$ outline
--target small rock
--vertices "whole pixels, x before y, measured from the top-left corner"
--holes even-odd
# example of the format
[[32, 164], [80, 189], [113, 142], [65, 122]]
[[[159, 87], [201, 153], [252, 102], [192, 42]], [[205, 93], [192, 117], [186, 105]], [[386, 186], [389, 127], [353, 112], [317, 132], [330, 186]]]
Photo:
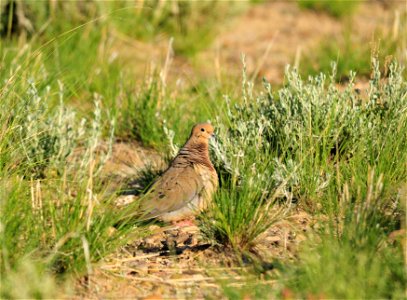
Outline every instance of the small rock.
[[277, 236], [269, 236], [264, 239], [268, 242], [274, 243], [272, 242], [279, 242], [281, 241], [281, 237]]
[[114, 202], [115, 205], [119, 207], [128, 205], [129, 204], [135, 201], [137, 197], [133, 195], [121, 195], [123, 196], [119, 196]]

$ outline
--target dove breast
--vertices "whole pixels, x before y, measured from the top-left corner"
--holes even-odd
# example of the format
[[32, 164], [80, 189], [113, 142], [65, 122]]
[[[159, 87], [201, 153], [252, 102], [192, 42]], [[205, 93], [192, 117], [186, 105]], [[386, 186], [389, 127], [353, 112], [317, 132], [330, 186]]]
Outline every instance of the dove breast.
[[152, 186], [143, 199], [142, 210], [148, 218], [158, 218], [164, 221], [176, 221], [192, 217], [207, 208], [218, 185], [218, 179], [216, 171], [210, 160], [208, 148], [208, 143], [213, 134], [213, 126], [207, 123], [194, 125], [188, 140], [174, 159], [167, 170], [163, 174]]
[[181, 167], [172, 166], [157, 180], [151, 188], [144, 201], [143, 210], [148, 212], [149, 217], [156, 217], [166, 222], [177, 221], [191, 217], [203, 210], [207, 208], [211, 200], [213, 192], [217, 189], [218, 179], [215, 171], [210, 170], [206, 166], [198, 164], [194, 164]]

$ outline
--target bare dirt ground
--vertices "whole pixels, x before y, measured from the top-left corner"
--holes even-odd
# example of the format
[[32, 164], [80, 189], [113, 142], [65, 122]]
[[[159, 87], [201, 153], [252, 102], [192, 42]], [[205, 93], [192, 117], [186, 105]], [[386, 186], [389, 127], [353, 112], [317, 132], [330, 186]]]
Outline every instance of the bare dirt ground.
[[[370, 0], [362, 3], [358, 6], [356, 12], [345, 22], [324, 13], [300, 9], [294, 1], [271, 1], [251, 7], [244, 14], [229, 21], [223, 26], [211, 46], [197, 54], [193, 59], [187, 59], [172, 53], [172, 66], [169, 71], [168, 78], [177, 81], [193, 82], [197, 78], [208, 77], [221, 79], [222, 75], [241, 74], [242, 64], [241, 59], [243, 53], [246, 57], [247, 71], [254, 78], [260, 78], [264, 77], [272, 83], [281, 84], [284, 76], [284, 72], [287, 65], [296, 66], [300, 65], [303, 56], [316, 50], [321, 41], [339, 39], [350, 23], [352, 35], [356, 36], [355, 43], [369, 43], [377, 33], [392, 33], [395, 29], [396, 15], [405, 12], [407, 8], [404, 1]], [[114, 48], [114, 52], [128, 64], [135, 66], [134, 71], [136, 75], [141, 75], [152, 68], [164, 69], [169, 47], [169, 38], [163, 37], [153, 45], [133, 40], [117, 32]]]
[[[230, 24], [229, 29], [219, 35], [212, 48], [202, 54], [206, 58], [216, 57], [216, 51], [219, 51], [220, 63], [224, 70], [240, 72], [241, 68], [241, 54], [245, 53], [248, 71], [256, 77], [264, 77], [273, 83], [281, 83], [286, 65], [290, 64], [292, 66], [300, 64], [302, 55], [315, 51], [321, 41], [328, 39], [334, 40], [339, 38], [346, 28], [348, 21], [342, 21], [320, 12], [300, 9], [295, 1], [272, 1], [251, 8], [247, 13]], [[377, 31], [386, 32], [393, 29], [396, 11], [406, 10], [405, 4], [401, 1], [367, 1], [359, 6], [349, 21], [352, 26], [352, 33], [360, 43], [369, 43]]]
[[[253, 268], [252, 263], [243, 261], [243, 265], [237, 263], [235, 255], [230, 250], [218, 245], [213, 244], [201, 235], [198, 227], [193, 226], [180, 229], [154, 227], [150, 229], [158, 233], [152, 234], [145, 238], [135, 240], [103, 260], [96, 266], [92, 275], [88, 277], [87, 285], [78, 285], [78, 297], [95, 298], [179, 299], [201, 299], [209, 297], [222, 297], [222, 285], [233, 286], [241, 286], [246, 283], [250, 272]], [[287, 219], [272, 227], [259, 238], [255, 250], [265, 273], [273, 271], [273, 261], [277, 259], [284, 261], [293, 259], [300, 243], [305, 240], [305, 234], [312, 229], [313, 221], [309, 215], [299, 210], [294, 210]], [[269, 285], [272, 289], [274, 282], [256, 278], [259, 283]]]
[[[154, 227], [150, 230], [154, 233], [144, 238], [135, 240], [97, 264], [86, 286], [77, 283], [76, 298], [135, 298], [144, 299], [187, 298], [198, 299], [210, 296], [222, 298], [221, 287], [226, 278], [229, 285], [238, 286], [243, 284], [243, 274], [253, 266], [236, 264], [225, 249], [206, 240], [197, 227], [179, 229]], [[240, 73], [241, 68], [240, 55], [245, 52], [249, 72], [255, 76], [264, 76], [273, 82], [281, 82], [286, 64], [295, 64], [295, 56], [299, 60], [301, 53], [313, 50], [323, 38], [334, 38], [340, 34], [344, 27], [339, 21], [325, 14], [300, 10], [294, 2], [271, 2], [255, 6], [233, 21], [218, 36], [211, 47], [201, 53], [194, 63], [175, 56], [173, 62], [175, 66], [168, 76], [177, 79], [197, 75], [216, 76], [227, 71]], [[299, 246], [315, 222], [314, 218], [298, 208], [294, 208], [289, 216], [271, 228], [259, 238], [256, 249], [263, 262], [272, 269], [272, 260], [278, 259], [287, 261], [293, 259]], [[165, 164], [161, 156], [154, 151], [145, 149], [138, 144], [116, 143], [113, 149], [113, 153], [104, 170], [106, 175], [114, 179], [118, 186], [122, 183], [136, 178], [139, 171], [150, 165], [163, 169]], [[145, 62], [158, 61], [163, 68], [169, 44], [165, 41], [158, 45], [145, 44], [117, 35], [114, 49], [115, 53], [128, 64], [134, 65], [135, 74], [143, 73], [148, 66]], [[356, 31], [363, 31], [364, 39], [369, 40], [374, 31], [380, 26], [390, 28], [393, 21], [394, 9], [378, 2], [369, 2], [362, 5], [354, 17]], [[272, 288], [274, 283], [263, 281]]]

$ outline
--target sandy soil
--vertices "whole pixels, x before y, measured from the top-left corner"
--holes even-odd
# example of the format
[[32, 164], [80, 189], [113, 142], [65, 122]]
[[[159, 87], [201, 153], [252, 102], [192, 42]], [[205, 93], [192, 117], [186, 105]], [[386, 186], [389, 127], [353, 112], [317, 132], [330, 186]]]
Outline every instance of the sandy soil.
[[[222, 246], [212, 244], [201, 235], [198, 227], [193, 226], [181, 229], [165, 228], [152, 226], [151, 230], [156, 233], [142, 239], [135, 240], [103, 260], [95, 266], [93, 274], [89, 276], [86, 285], [78, 283], [76, 295], [80, 298], [103, 298], [180, 299], [202, 299], [210, 296], [223, 298], [222, 293], [222, 283], [231, 286], [240, 286], [246, 283], [253, 265], [243, 257], [243, 265], [237, 262], [235, 254]], [[313, 222], [309, 215], [299, 210], [294, 210], [288, 218], [271, 228], [259, 238], [255, 249], [256, 255], [265, 273], [273, 272], [275, 260], [287, 261], [293, 259], [301, 242], [305, 240], [305, 234], [312, 228]], [[273, 282], [257, 279], [273, 288]]]

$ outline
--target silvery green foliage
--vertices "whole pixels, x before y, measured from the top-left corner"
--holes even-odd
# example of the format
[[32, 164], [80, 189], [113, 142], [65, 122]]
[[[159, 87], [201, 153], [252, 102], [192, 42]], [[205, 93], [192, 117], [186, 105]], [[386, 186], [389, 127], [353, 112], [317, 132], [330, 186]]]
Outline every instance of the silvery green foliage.
[[[65, 111], [65, 108], [60, 104], [54, 115], [47, 115], [49, 110], [47, 100], [50, 96], [50, 86], [47, 87], [40, 93], [31, 79], [25, 99], [21, 99], [24, 105], [24, 114], [18, 125], [21, 146], [23, 150], [25, 158], [25, 163], [29, 166], [34, 177], [43, 176], [44, 169], [49, 165], [54, 165], [64, 158], [66, 159], [72, 149], [72, 144], [77, 143], [74, 139], [75, 135], [74, 131], [72, 127], [74, 123], [73, 121], [75, 117], [74, 113], [70, 111]], [[78, 130], [79, 135], [84, 135], [84, 124], [82, 121], [81, 126]], [[62, 96], [62, 86], [60, 83], [60, 100]]]
[[373, 165], [386, 141], [386, 137], [402, 122], [406, 122], [407, 108], [407, 84], [402, 75], [403, 69], [394, 62], [390, 64], [387, 78], [382, 78], [377, 60], [372, 59], [373, 73], [366, 99], [361, 97], [354, 87], [355, 74], [351, 72], [349, 84], [341, 90], [335, 82], [335, 66], [333, 66], [333, 74], [328, 78], [323, 74], [303, 80], [295, 70], [287, 69], [285, 86], [274, 92], [269, 82], [264, 82], [264, 90], [255, 95], [252, 83], [248, 82], [244, 72], [242, 100], [239, 104], [232, 105], [229, 98], [225, 97], [228, 111], [227, 122], [218, 119], [216, 126], [219, 130], [219, 142], [214, 149], [215, 163], [218, 167], [223, 166], [234, 175], [244, 174], [243, 170], [249, 168], [254, 163], [258, 166], [267, 165], [267, 169], [259, 168], [263, 174], [257, 182], [269, 181], [276, 187], [284, 185], [286, 191], [296, 191], [306, 193], [318, 193], [324, 190], [332, 179], [335, 164], [338, 160], [347, 161], [357, 153], [365, 157], [367, 164]]
[[[365, 118], [367, 126], [360, 127], [361, 134], [365, 134], [369, 136], [365, 141], [364, 148], [370, 147], [374, 149], [368, 159], [375, 160], [380, 153], [382, 147], [385, 140], [395, 132], [399, 131], [401, 127], [406, 125], [407, 113], [407, 83], [402, 76], [403, 68], [394, 63], [389, 65], [389, 72], [388, 77], [384, 83], [381, 77], [378, 63], [374, 60], [373, 65], [373, 77], [369, 84], [368, 95], [368, 102], [365, 104], [363, 117]], [[392, 122], [385, 121], [390, 119]]]
[[175, 134], [173, 130], [169, 129], [166, 124], [166, 122], [164, 119], [163, 125], [163, 129], [164, 133], [168, 140], [169, 145], [170, 153], [169, 152], [170, 157], [174, 157], [178, 154], [179, 150], [179, 146], [177, 146], [174, 142], [174, 138]]
[[[47, 105], [51, 102], [52, 94], [49, 86], [39, 91], [33, 81], [29, 81], [26, 96], [13, 108], [16, 110], [14, 114], [18, 120], [15, 120], [15, 124], [18, 134], [18, 142], [22, 150], [22, 156], [20, 163], [26, 166], [28, 170], [25, 175], [36, 178], [45, 176], [45, 170], [52, 170], [59, 172], [64, 172], [70, 167], [80, 171], [86, 172], [89, 165], [95, 158], [95, 154], [102, 138], [102, 123], [100, 103], [101, 99], [98, 95], [94, 96], [95, 105], [94, 116], [90, 121], [83, 118], [79, 120], [76, 113], [73, 109], [66, 107], [63, 102], [63, 84], [58, 82], [59, 87], [58, 96], [58, 105], [53, 110]], [[107, 153], [99, 155], [98, 166], [95, 167], [94, 172], [97, 172], [110, 153], [113, 135], [112, 129]], [[67, 164], [68, 159], [73, 155], [75, 149], [82, 149], [79, 159], [75, 159], [79, 164]]]
[[[284, 164], [277, 158], [273, 158], [274, 171], [271, 177], [271, 180], [280, 185], [283, 184], [290, 187], [298, 187], [300, 182], [299, 174], [298, 173], [295, 162], [291, 159], [288, 159]], [[285, 196], [292, 196], [293, 192], [298, 192], [293, 190], [288, 191], [283, 185], [281, 193]], [[276, 196], [281, 196], [281, 194], [280, 194]]]

